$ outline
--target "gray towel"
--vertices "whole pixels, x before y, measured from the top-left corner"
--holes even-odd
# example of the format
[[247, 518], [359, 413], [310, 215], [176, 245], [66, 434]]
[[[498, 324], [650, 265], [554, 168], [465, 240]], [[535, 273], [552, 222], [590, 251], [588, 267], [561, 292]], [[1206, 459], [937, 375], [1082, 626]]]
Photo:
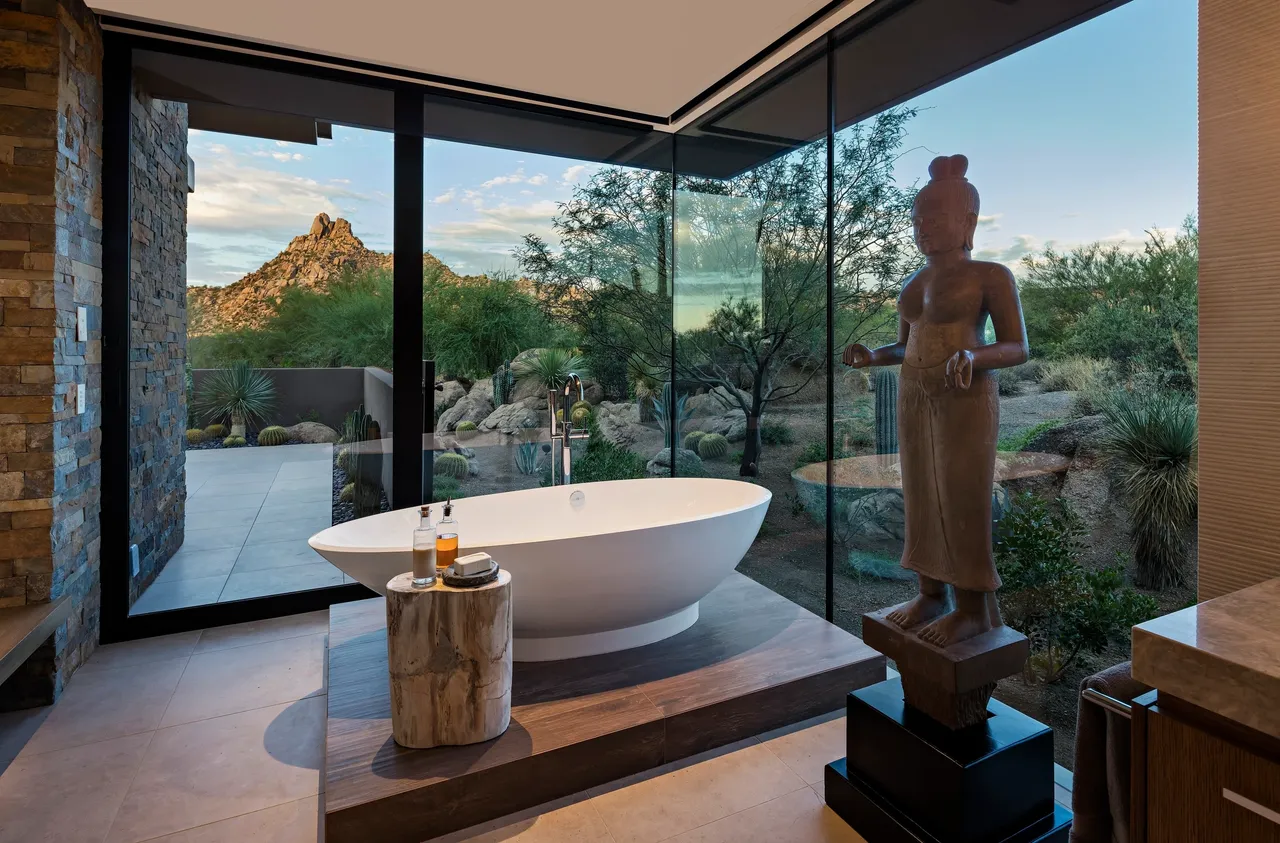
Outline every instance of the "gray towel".
[[[1070, 837], [1071, 843], [1128, 843], [1130, 792], [1130, 720], [1081, 698], [1078, 707], [1072, 797], [1074, 819]], [[1092, 688], [1126, 703], [1152, 689], [1132, 679], [1130, 662], [1125, 662], [1083, 679], [1080, 689]]]

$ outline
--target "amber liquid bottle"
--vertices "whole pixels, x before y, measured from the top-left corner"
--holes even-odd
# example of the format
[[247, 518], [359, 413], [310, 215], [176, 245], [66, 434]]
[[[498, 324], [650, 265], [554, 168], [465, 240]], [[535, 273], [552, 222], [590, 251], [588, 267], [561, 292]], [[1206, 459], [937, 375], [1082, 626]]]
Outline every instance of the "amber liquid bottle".
[[452, 504], [450, 499], [445, 505], [443, 518], [436, 525], [436, 565], [438, 570], [442, 572], [456, 561], [459, 545], [458, 523], [452, 516]]

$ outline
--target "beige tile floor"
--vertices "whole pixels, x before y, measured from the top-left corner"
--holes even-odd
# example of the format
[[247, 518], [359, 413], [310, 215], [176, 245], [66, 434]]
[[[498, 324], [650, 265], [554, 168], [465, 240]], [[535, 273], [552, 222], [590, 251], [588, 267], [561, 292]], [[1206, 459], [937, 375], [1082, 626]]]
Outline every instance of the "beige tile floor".
[[[102, 647], [72, 680], [62, 698], [52, 707], [0, 716], [0, 843], [143, 843], [311, 843], [322, 841], [326, 612], [315, 613]], [[824, 806], [821, 796], [823, 764], [843, 754], [844, 719], [835, 713], [442, 838], [442, 843], [516, 841], [523, 843], [857, 843], [863, 840]]]

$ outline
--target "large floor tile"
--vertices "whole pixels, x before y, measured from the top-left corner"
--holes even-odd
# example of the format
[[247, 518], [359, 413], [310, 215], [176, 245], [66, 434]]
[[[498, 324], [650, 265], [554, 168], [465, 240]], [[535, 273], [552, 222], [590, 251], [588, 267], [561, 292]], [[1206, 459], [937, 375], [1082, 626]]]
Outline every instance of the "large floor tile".
[[270, 491], [274, 482], [274, 474], [270, 475], [257, 475], [252, 479], [236, 479], [233, 475], [213, 477], [204, 484], [196, 494], [191, 497], [192, 500], [199, 500], [204, 497], [212, 497], [221, 495], [241, 493], [248, 494], [261, 494]]
[[823, 782], [825, 765], [846, 755], [846, 724], [841, 711], [785, 730], [760, 736], [762, 744], [775, 754], [792, 770], [809, 784], [817, 784]]
[[52, 706], [41, 707], [0, 713], [0, 775], [8, 766], [19, 754], [52, 711]]
[[135, 843], [317, 795], [320, 791], [320, 767], [323, 754], [325, 699], [318, 697], [159, 730], [155, 735], [106, 839], [111, 843]]
[[185, 512], [185, 530], [210, 529], [216, 529], [231, 526], [253, 525], [258, 516], [260, 507], [252, 507], [239, 509], [206, 511], [199, 509], [198, 505], [194, 505]]
[[278, 520], [260, 516], [249, 532], [245, 544], [256, 544], [289, 540], [296, 540], [304, 542], [314, 534], [332, 525], [331, 514], [326, 512], [318, 512], [305, 517], [285, 520]]
[[314, 796], [152, 839], [149, 843], [316, 843], [323, 838], [323, 810], [320, 796]]
[[76, 673], [44, 722], [24, 747], [19, 757], [23, 757], [151, 731], [158, 727], [188, 661], [187, 656], [172, 660]]
[[205, 488], [201, 486], [201, 492], [194, 495], [189, 494], [186, 506], [188, 511], [198, 510], [204, 512], [232, 510], [261, 507], [266, 499], [266, 493], [239, 494], [233, 491], [224, 491], [220, 490], [215, 494], [203, 494]]
[[332, 492], [332, 476], [320, 478], [308, 477], [278, 478], [274, 481], [270, 489], [272, 493], [281, 492], [306, 491], [318, 487], [326, 487]]
[[324, 558], [311, 548], [305, 539], [287, 539], [280, 541], [248, 543], [240, 550], [231, 573], [236, 574], [273, 568], [280, 568], [317, 563]]
[[275, 594], [283, 594], [343, 584], [341, 571], [322, 559], [306, 564], [231, 574], [218, 602], [225, 602]]
[[210, 652], [287, 639], [327, 633], [329, 624], [329, 614], [326, 609], [313, 612], [207, 629], [203, 632], [195, 649], [196, 653]]
[[101, 843], [143, 759], [153, 733], [144, 733], [60, 751], [19, 758], [11, 764], [0, 780], [0, 843]]
[[130, 611], [130, 615], [135, 615], [213, 603], [217, 601], [227, 580], [227, 575], [174, 580], [165, 582], [155, 581], [135, 602]]
[[614, 843], [614, 839], [598, 812], [590, 801], [582, 801], [523, 818], [509, 818], [491, 823], [482, 828], [472, 829], [442, 838], [432, 843], [498, 843], [505, 840], [514, 843]]
[[263, 507], [271, 507], [290, 503], [328, 501], [332, 501], [333, 492], [332, 485], [321, 482], [300, 483], [299, 488], [279, 489], [272, 489], [267, 495]]
[[305, 518], [332, 518], [332, 502], [330, 498], [310, 501], [297, 501], [284, 497], [277, 497], [273, 496], [270, 504], [265, 505], [260, 511], [260, 518], [264, 520], [295, 520]]
[[324, 691], [325, 633], [304, 637], [284, 639], [246, 646], [201, 653], [192, 656], [163, 718], [162, 726], [171, 726], [296, 700]]
[[238, 547], [243, 545], [250, 532], [252, 524], [244, 524], [204, 529], [185, 529], [183, 548], [193, 552], [231, 547]]
[[801, 789], [671, 838], [670, 843], [865, 843], [863, 838], [831, 811], [808, 786]]
[[160, 583], [228, 575], [235, 563], [240, 551], [237, 547], [230, 547], [204, 551], [192, 551], [182, 548], [169, 560], [154, 582]]
[[192, 631], [100, 646], [94, 652], [86, 663], [77, 672], [76, 676], [90, 671], [114, 668], [182, 658], [191, 655], [201, 635], [200, 630]]
[[738, 750], [596, 796], [592, 801], [618, 843], [653, 843], [698, 827], [805, 787], [805, 782], [764, 746], [753, 744]]
[[276, 479], [285, 480], [303, 478], [308, 479], [325, 478], [332, 479], [333, 466], [330, 459], [315, 459], [285, 462], [281, 465]]

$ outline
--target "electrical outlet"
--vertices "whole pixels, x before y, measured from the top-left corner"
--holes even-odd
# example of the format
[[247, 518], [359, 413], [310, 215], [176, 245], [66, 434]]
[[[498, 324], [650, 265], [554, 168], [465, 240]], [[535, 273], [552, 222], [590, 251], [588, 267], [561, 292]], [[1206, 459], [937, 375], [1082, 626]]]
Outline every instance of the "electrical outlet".
[[136, 577], [140, 574], [140, 558], [138, 545], [132, 544], [130, 547], [130, 554], [132, 575]]
[[77, 306], [77, 334], [76, 338], [78, 342], [86, 342], [89, 340], [88, 317], [87, 307], [81, 306]]

